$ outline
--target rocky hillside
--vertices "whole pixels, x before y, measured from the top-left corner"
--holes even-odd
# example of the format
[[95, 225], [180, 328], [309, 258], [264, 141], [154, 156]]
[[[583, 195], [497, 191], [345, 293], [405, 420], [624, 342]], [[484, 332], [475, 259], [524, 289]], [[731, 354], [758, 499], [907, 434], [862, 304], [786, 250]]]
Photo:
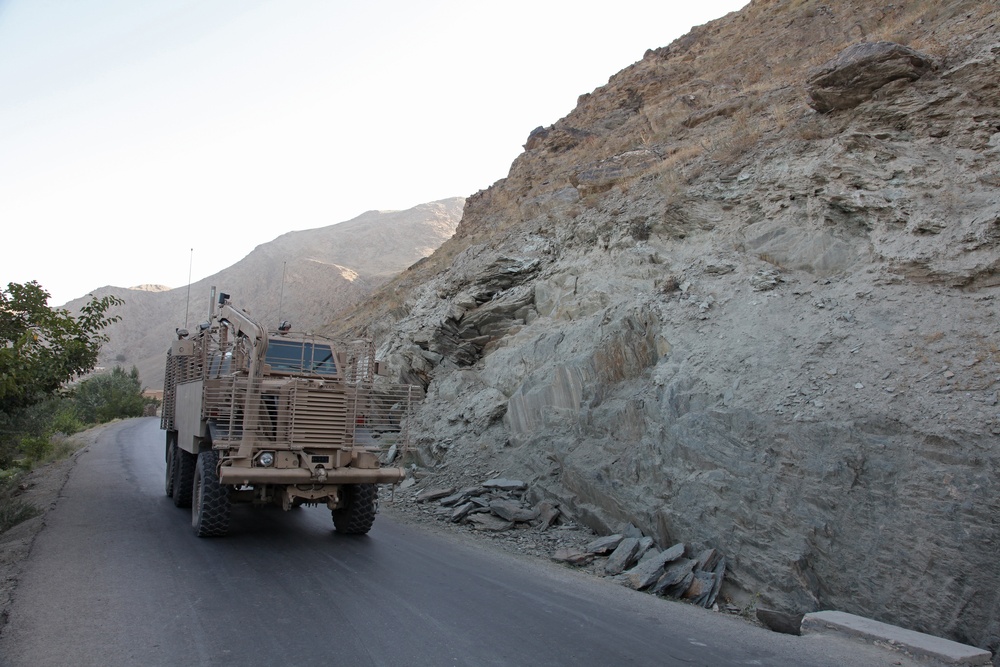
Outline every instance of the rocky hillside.
[[[103, 346], [99, 364], [109, 367], [119, 364], [138, 367], [144, 386], [152, 390], [162, 388], [164, 352], [177, 326], [193, 326], [206, 318], [211, 285], [231, 294], [236, 303], [246, 308], [267, 326], [277, 326], [279, 319], [289, 319], [297, 330], [315, 330], [330, 320], [331, 313], [352, 308], [366, 299], [378, 285], [429, 254], [454, 233], [465, 201], [459, 197], [417, 206], [405, 211], [371, 211], [345, 222], [316, 229], [286, 233], [256, 249], [238, 263], [210, 277], [190, 285], [191, 305], [187, 305], [188, 287], [169, 290], [147, 286], [129, 289], [106, 287], [94, 291], [96, 295], [114, 294], [125, 299], [125, 305], [116, 311], [123, 319], [108, 329], [110, 340]], [[66, 304], [69, 309], [79, 308], [86, 300], [82, 299]]]
[[506, 178], [470, 198], [454, 239], [378, 291], [371, 303], [331, 324], [330, 329], [373, 332], [399, 376], [428, 387], [418, 425], [423, 463], [431, 474], [496, 471], [530, 481], [532, 492], [604, 534], [629, 521], [663, 547], [683, 541], [727, 554], [726, 597], [792, 611], [841, 609], [992, 649], [1000, 646], [1000, 478], [1000, 324], [997, 301], [1000, 282], [1000, 11], [995, 3], [971, 1], [756, 0], [741, 11], [706, 24], [615, 75], [556, 124], [534, 130]]

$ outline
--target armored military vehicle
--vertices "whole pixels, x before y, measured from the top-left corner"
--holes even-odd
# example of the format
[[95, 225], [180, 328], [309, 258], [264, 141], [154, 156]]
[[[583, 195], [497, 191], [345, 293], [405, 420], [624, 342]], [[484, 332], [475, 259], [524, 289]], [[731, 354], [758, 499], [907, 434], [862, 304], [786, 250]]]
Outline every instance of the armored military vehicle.
[[208, 320], [191, 332], [179, 328], [167, 354], [161, 426], [166, 432], [166, 493], [178, 507], [190, 506], [193, 531], [201, 537], [226, 535], [233, 504], [276, 505], [289, 510], [304, 504], [326, 504], [338, 533], [367, 534], [377, 514], [378, 485], [398, 483], [404, 478], [404, 468], [389, 465], [402, 457], [408, 447], [408, 424], [419, 387], [381, 382], [371, 340], [337, 341], [316, 335], [292, 332], [287, 322], [268, 332], [245, 311], [233, 305], [225, 292], [216, 300], [213, 287]]

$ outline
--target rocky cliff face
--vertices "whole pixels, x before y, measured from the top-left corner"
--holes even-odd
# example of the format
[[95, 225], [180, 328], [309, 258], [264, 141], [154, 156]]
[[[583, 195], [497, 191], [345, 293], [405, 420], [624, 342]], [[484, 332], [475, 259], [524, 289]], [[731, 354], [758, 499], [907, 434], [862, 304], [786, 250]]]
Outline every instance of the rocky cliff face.
[[531, 480], [532, 488], [601, 532], [630, 521], [663, 547], [681, 541], [719, 548], [729, 556], [728, 596], [798, 611], [837, 608], [995, 649], [1000, 641], [1000, 498], [1000, 323], [997, 304], [1000, 262], [1000, 12], [993, 3], [909, 1], [881, 7], [858, 1], [769, 0], [701, 27], [617, 74], [557, 123], [533, 131], [507, 178], [469, 199], [455, 238], [385, 288], [380, 303], [344, 321], [386, 339], [382, 349], [402, 378], [423, 383], [428, 393], [418, 423], [425, 465], [444, 469], [475, 460]]

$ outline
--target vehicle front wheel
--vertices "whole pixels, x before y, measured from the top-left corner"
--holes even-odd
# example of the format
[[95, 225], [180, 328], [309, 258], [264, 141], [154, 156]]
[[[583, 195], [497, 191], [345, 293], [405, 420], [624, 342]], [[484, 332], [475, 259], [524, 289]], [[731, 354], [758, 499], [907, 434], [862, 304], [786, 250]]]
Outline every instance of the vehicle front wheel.
[[377, 511], [377, 498], [378, 492], [376, 484], [354, 484], [341, 486], [341, 491], [343, 503], [341, 507], [332, 510], [332, 517], [336, 529], [338, 533], [357, 535], [367, 534], [373, 525]]
[[209, 537], [226, 535], [229, 529], [231, 508], [228, 489], [219, 483], [218, 470], [218, 453], [212, 449], [198, 454], [195, 468], [192, 499], [192, 526], [197, 537]]

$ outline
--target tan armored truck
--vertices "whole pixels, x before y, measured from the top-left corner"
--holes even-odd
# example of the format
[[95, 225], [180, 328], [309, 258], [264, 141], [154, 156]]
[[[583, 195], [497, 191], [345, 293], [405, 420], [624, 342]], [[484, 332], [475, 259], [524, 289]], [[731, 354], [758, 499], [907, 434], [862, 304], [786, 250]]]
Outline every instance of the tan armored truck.
[[166, 432], [166, 493], [178, 507], [191, 507], [194, 532], [201, 537], [226, 535], [233, 503], [272, 504], [287, 510], [306, 504], [324, 504], [331, 509], [334, 526], [340, 533], [365, 534], [371, 529], [377, 510], [378, 484], [398, 483], [404, 476], [403, 468], [383, 466], [404, 453], [409, 442], [407, 426], [418, 387], [377, 382], [373, 343], [367, 339], [343, 343], [315, 335], [292, 333], [286, 322], [277, 331], [267, 331], [222, 293], [216, 301], [213, 287], [208, 321], [191, 333], [180, 329], [167, 354], [161, 426]]

